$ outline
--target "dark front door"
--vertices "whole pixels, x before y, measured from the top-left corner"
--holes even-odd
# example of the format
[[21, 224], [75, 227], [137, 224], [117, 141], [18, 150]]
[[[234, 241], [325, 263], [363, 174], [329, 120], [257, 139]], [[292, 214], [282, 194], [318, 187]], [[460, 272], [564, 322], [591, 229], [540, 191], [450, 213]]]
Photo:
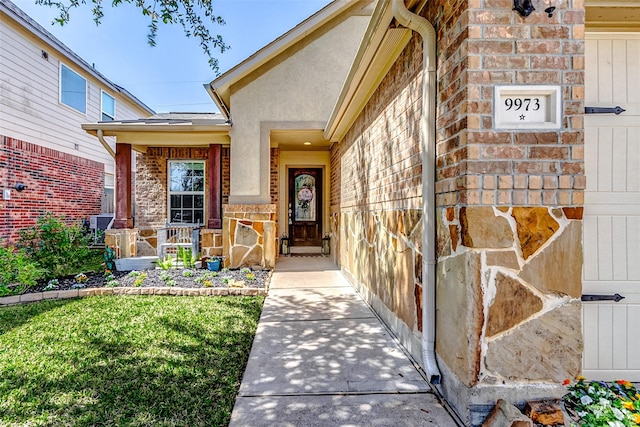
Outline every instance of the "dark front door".
[[293, 168], [289, 170], [289, 233], [292, 246], [320, 246], [322, 233], [322, 169], [314, 168]]

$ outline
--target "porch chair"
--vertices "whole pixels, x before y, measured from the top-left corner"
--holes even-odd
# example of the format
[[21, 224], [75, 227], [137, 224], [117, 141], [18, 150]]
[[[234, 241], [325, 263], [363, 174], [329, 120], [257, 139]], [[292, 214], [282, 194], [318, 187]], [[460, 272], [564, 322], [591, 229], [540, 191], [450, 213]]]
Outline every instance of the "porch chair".
[[179, 247], [187, 248], [191, 248], [194, 258], [199, 252], [200, 225], [183, 223], [177, 224], [168, 224], [158, 230], [157, 253], [158, 259], [163, 260], [166, 254], [177, 255]]

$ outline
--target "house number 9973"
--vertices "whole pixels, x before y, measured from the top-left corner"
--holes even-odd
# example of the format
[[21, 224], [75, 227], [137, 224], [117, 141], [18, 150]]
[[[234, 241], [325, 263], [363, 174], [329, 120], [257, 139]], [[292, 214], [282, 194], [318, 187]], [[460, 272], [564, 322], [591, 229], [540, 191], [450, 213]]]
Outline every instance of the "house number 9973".
[[539, 98], [516, 98], [506, 97], [504, 103], [505, 103], [506, 111], [514, 110], [512, 111], [538, 111], [541, 107]]

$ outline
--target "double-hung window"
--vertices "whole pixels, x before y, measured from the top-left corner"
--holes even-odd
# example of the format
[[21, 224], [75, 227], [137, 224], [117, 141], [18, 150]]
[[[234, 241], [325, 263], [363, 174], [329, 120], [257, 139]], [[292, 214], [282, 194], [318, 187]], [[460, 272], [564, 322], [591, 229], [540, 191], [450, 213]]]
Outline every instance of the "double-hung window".
[[169, 192], [168, 199], [169, 221], [172, 223], [185, 223], [204, 224], [205, 204], [205, 161], [183, 161], [171, 160], [169, 163]]
[[82, 113], [86, 114], [87, 94], [87, 80], [63, 64], [61, 64], [60, 73], [60, 102]]
[[103, 91], [101, 93], [101, 121], [111, 121], [115, 120], [115, 98]]

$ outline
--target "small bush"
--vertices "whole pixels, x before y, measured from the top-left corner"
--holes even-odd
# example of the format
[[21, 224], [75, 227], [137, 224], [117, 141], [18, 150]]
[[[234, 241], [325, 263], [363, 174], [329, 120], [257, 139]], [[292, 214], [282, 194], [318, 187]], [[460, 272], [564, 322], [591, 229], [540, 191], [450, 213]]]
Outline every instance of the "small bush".
[[24, 249], [25, 253], [44, 271], [43, 275], [46, 279], [68, 275], [75, 272], [88, 261], [92, 254], [90, 247], [91, 236], [85, 235], [82, 227], [78, 224], [67, 225], [61, 218], [49, 213], [38, 219], [36, 226], [20, 230], [18, 247]]
[[0, 277], [0, 296], [12, 295], [20, 293], [30, 286], [34, 286], [37, 280], [42, 277], [43, 273], [41, 269], [28, 257], [24, 251], [16, 249], [12, 247], [0, 247]]

